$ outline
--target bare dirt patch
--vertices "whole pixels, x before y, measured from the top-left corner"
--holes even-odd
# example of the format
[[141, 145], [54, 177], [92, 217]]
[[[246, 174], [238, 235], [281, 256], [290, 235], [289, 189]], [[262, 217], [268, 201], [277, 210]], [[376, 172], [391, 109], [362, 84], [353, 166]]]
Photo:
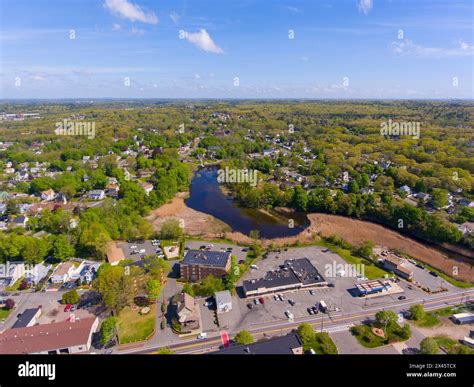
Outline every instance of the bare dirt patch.
[[468, 324], [464, 325], [459, 325], [455, 324], [446, 317], [440, 317], [441, 324], [435, 327], [429, 328], [416, 327], [416, 329], [422, 333], [425, 336], [433, 337], [434, 336], [444, 335], [449, 337], [453, 339], [460, 340], [469, 335], [470, 331], [473, 327]]
[[223, 237], [225, 232], [230, 230], [229, 226], [209, 215], [187, 207], [184, 201], [186, 194], [179, 194], [170, 202], [153, 211], [146, 219], [151, 223], [155, 230], [159, 231], [161, 227], [167, 220], [174, 219], [184, 221], [184, 232], [189, 235], [196, 236], [204, 236], [210, 238], [214, 238]]
[[324, 214], [311, 214], [307, 216], [311, 222], [310, 228], [312, 232], [319, 232], [324, 236], [337, 235], [352, 244], [358, 245], [365, 241], [370, 240], [378, 245], [385, 246], [391, 249], [398, 249], [409, 255], [438, 269], [451, 276], [453, 271], [453, 266], [457, 266], [459, 273], [457, 278], [474, 283], [474, 271], [473, 266], [463, 261], [456, 261], [440, 251], [436, 249], [422, 244], [410, 238], [401, 235], [396, 232], [379, 225], [368, 222], [353, 219], [340, 216]]

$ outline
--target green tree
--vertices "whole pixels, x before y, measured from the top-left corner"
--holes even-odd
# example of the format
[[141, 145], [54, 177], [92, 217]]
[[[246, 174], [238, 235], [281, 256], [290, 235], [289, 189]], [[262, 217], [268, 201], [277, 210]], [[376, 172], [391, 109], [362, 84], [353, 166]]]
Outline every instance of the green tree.
[[420, 350], [421, 354], [429, 355], [430, 354], [435, 354], [439, 353], [439, 346], [436, 340], [430, 337], [427, 337], [422, 340], [420, 344]]
[[109, 317], [103, 321], [100, 330], [100, 340], [102, 345], [105, 345], [110, 342], [111, 339], [116, 335], [116, 331], [117, 319], [116, 317], [111, 316]]
[[241, 330], [243, 331], [238, 332], [234, 338], [234, 340], [237, 344], [246, 345], [250, 344], [254, 342], [254, 339], [250, 332], [246, 330]]
[[99, 269], [96, 280], [94, 281], [93, 286], [101, 295], [106, 307], [113, 311], [114, 313], [118, 313], [126, 306], [131, 304], [135, 294], [133, 280], [129, 267], [126, 271], [123, 266], [112, 266], [108, 264], [104, 264]]
[[67, 292], [62, 295], [62, 304], [76, 304], [80, 301], [80, 297], [78, 293], [75, 289], [74, 289]]
[[52, 250], [53, 258], [64, 261], [70, 258], [75, 256], [76, 252], [74, 246], [69, 243], [68, 238], [64, 235], [58, 235], [55, 239], [53, 243]]
[[304, 323], [300, 324], [297, 330], [299, 336], [304, 344], [305, 344], [309, 343], [314, 340], [315, 336], [315, 333], [313, 327], [308, 323]]
[[160, 280], [152, 279], [150, 279], [147, 283], [147, 297], [152, 300], [157, 300], [160, 296], [161, 291], [162, 287]]
[[163, 223], [163, 224], [160, 231], [160, 237], [163, 239], [167, 240], [178, 239], [182, 236], [183, 232], [183, 231], [178, 220], [172, 219]]
[[432, 202], [435, 208], [441, 208], [445, 207], [448, 203], [448, 191], [444, 189], [438, 188], [434, 188], [432, 191]]
[[409, 308], [410, 318], [414, 320], [419, 321], [423, 319], [425, 317], [426, 313], [423, 306], [419, 304], [414, 304], [416, 305], [413, 305]]

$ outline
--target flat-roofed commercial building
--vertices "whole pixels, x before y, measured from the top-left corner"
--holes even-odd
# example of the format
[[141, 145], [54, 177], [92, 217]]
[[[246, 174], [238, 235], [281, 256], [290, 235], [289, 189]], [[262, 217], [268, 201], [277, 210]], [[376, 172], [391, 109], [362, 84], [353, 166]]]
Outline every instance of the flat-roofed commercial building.
[[361, 282], [356, 284], [357, 289], [361, 295], [366, 295], [380, 293], [388, 291], [392, 286], [390, 282], [376, 279], [377, 280], [370, 280]]
[[254, 296], [269, 293], [316, 286], [325, 286], [328, 284], [308, 258], [286, 260], [278, 269], [267, 272], [263, 278], [258, 279], [244, 280], [242, 286], [245, 296]]
[[193, 282], [201, 281], [201, 280], [210, 275], [221, 277], [225, 276], [229, 271], [231, 267], [231, 254], [228, 252], [213, 251], [193, 250], [189, 250], [180, 264], [180, 276], [188, 281]]

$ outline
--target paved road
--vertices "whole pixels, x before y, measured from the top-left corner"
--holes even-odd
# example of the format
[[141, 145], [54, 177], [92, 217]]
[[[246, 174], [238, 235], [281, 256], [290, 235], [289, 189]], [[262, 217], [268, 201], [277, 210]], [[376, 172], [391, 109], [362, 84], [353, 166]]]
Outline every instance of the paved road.
[[[249, 329], [256, 340], [260, 339], [283, 335], [298, 327], [301, 323], [306, 322], [310, 323], [316, 330], [320, 330], [322, 325], [323, 329], [334, 329], [343, 328], [351, 324], [359, 324], [368, 319], [373, 319], [376, 313], [381, 310], [388, 309], [396, 311], [398, 313], [405, 311], [413, 304], [423, 304], [426, 310], [432, 310], [469, 301], [474, 298], [474, 289], [461, 290], [451, 294], [430, 296], [424, 299], [419, 299], [394, 305], [387, 305], [365, 310], [364, 312], [359, 312], [344, 314], [338, 314], [311, 316], [300, 318], [291, 323], [287, 321], [278, 321], [273, 323], [263, 324], [261, 326]], [[203, 353], [214, 351], [218, 349], [221, 344], [220, 336], [202, 340], [198, 340], [194, 339], [177, 344], [168, 346], [173, 352], [178, 354]], [[132, 353], [152, 353], [165, 346], [147, 347], [143, 346], [128, 349], [116, 350], [115, 353], [125, 354]]]

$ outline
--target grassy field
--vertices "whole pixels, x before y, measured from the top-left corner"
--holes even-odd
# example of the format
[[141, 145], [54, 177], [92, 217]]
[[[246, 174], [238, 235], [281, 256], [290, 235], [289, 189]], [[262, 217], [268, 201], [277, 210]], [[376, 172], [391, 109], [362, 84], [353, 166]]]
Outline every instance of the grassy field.
[[467, 346], [458, 342], [458, 341], [450, 338], [446, 336], [441, 335], [439, 336], [435, 336], [434, 338], [437, 342], [440, 348], [442, 348], [448, 352], [448, 354], [474, 354], [474, 349], [470, 348]]
[[[351, 328], [351, 332], [356, 338], [360, 344], [367, 348], [374, 348], [389, 344], [391, 343], [405, 341], [410, 337], [404, 338], [400, 335], [401, 331], [401, 327], [395, 322], [392, 322], [387, 325], [387, 329], [385, 332], [385, 337], [381, 337], [376, 335], [372, 332], [372, 326], [366, 325], [365, 324], [361, 325], [355, 326]], [[376, 327], [383, 329], [385, 326], [378, 326], [375, 324]]]
[[307, 343], [303, 346], [304, 351], [308, 351], [312, 349], [318, 354], [338, 354], [337, 348], [333, 341], [328, 333], [324, 332], [320, 333], [316, 331], [314, 339]]
[[25, 277], [26, 276], [22, 276], [22, 277], [18, 279], [15, 283], [10, 286], [6, 287], [6, 289], [4, 290], [11, 292], [15, 292], [19, 290], [19, 288], [23, 281]]
[[8, 310], [4, 308], [0, 308], [0, 320], [3, 320], [7, 318], [11, 312], [11, 310]]
[[431, 328], [436, 326], [440, 324], [440, 321], [437, 314], [432, 312], [427, 312], [423, 318], [419, 320], [412, 320], [412, 321], [416, 326], [426, 328]]
[[118, 317], [118, 333], [120, 344], [142, 341], [147, 339], [154, 333], [156, 313], [156, 305], [150, 305], [151, 311], [145, 315], [139, 315], [139, 309], [133, 310], [129, 307], [124, 308], [120, 313]]

